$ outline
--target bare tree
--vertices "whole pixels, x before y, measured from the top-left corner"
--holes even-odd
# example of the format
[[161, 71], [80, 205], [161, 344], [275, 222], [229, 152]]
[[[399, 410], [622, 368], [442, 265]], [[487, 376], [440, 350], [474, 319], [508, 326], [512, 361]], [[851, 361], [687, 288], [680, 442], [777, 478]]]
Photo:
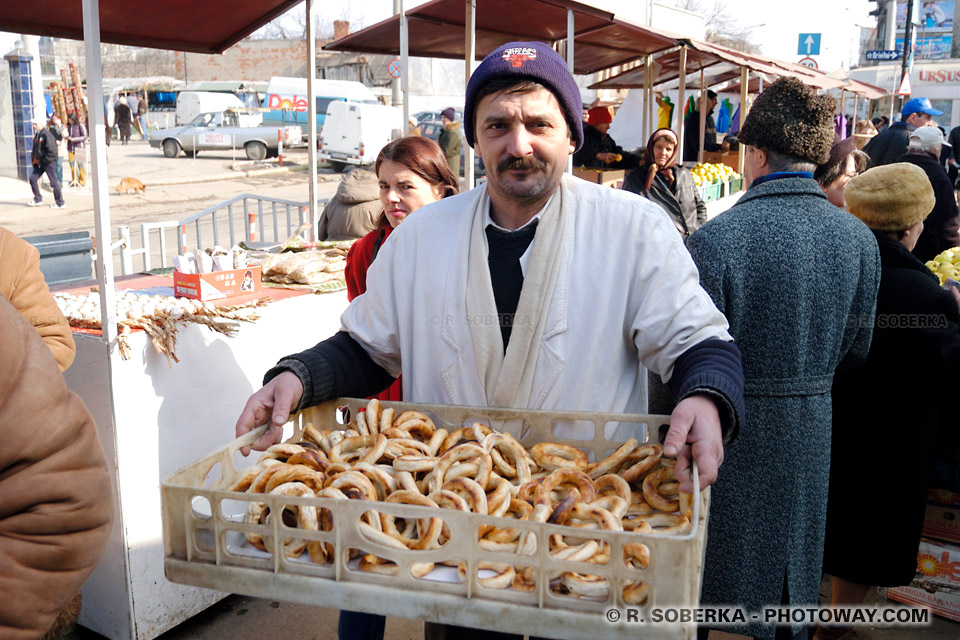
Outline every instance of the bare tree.
[[[299, 40], [305, 38], [307, 24], [305, 8], [305, 4], [299, 4], [282, 15], [268, 23], [252, 34], [249, 38], [256, 39], [290, 39]], [[332, 39], [334, 32], [333, 19], [326, 17], [321, 13], [318, 17], [316, 23], [316, 37], [323, 40]], [[344, 7], [336, 19], [351, 22], [351, 31], [362, 27], [363, 17], [354, 16], [352, 22], [350, 8]]]
[[680, 8], [703, 16], [706, 29], [706, 40], [748, 53], [760, 53], [760, 48], [751, 41], [752, 33], [750, 28], [741, 26], [737, 20], [730, 14], [729, 9], [725, 0], [675, 0], [675, 6]]

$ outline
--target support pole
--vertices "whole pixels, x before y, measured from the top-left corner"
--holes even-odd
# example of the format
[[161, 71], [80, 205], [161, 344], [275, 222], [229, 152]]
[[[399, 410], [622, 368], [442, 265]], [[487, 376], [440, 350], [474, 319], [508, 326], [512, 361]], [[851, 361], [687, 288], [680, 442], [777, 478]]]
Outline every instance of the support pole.
[[678, 98], [678, 103], [676, 107], [678, 115], [677, 124], [677, 131], [679, 152], [682, 163], [683, 158], [684, 142], [684, 113], [686, 97], [685, 92], [686, 86], [686, 59], [687, 49], [684, 44], [680, 49], [679, 60], [679, 75]]
[[645, 62], [644, 89], [645, 87], [644, 100], [644, 139], [648, 141], [656, 127], [654, 121], [655, 114], [652, 81], [652, 56], [647, 54]]
[[317, 128], [316, 64], [316, 26], [313, 8], [313, 0], [305, 0], [308, 65], [307, 79], [308, 107], [308, 159], [309, 181], [308, 192], [309, 200], [308, 211], [312, 229], [311, 234], [314, 241], [319, 241], [317, 225], [319, 218], [317, 199], [318, 180], [317, 159]]
[[[739, 125], [741, 130], [745, 120], [748, 108], [748, 93], [749, 71], [747, 67], [741, 68], [741, 80], [740, 105], [739, 109], [740, 115]], [[745, 164], [745, 147], [741, 142], [738, 146], [738, 172], [743, 175]]]
[[[575, 28], [575, 16], [573, 10], [567, 10], [567, 28], [566, 53], [568, 70], [572, 75], [574, 72], [574, 50]], [[573, 155], [569, 154], [567, 160], [567, 173], [572, 173], [573, 169]], [[582, 104], [580, 110], [582, 113]]]
[[102, 340], [111, 349], [117, 334], [117, 327], [115, 314], [114, 271], [111, 245], [110, 216], [105, 131], [105, 115], [103, 110], [102, 67], [100, 52], [100, 37], [99, 4], [96, 0], [83, 0], [82, 7], [89, 112], [91, 150], [94, 158], [93, 169], [88, 178], [92, 177], [96, 248], [96, 273], [100, 292]]
[[852, 116], [853, 120], [851, 127], [852, 136], [857, 133], [858, 113], [858, 101], [859, 95], [856, 93], [854, 93], [854, 97], [853, 112]]
[[399, 17], [400, 29], [401, 80], [403, 123], [402, 130], [406, 136], [409, 131], [409, 54], [408, 31], [408, 23], [401, 3], [401, 12]]
[[704, 159], [705, 130], [706, 118], [707, 97], [705, 84], [704, 71], [701, 66], [700, 73], [700, 86], [699, 129], [700, 133], [698, 143], [698, 162], [702, 163]]
[[842, 125], [844, 117], [845, 99], [845, 89], [841, 88], [841, 96], [839, 106], [839, 111], [841, 127], [841, 139], [845, 139], [846, 135], [846, 130]]
[[[465, 0], [465, 89], [471, 75], [473, 63], [476, 57], [475, 23], [476, 5], [476, 0]], [[464, 156], [465, 165], [464, 169], [465, 189], [470, 190], [474, 185], [474, 175], [475, 153], [473, 147], [467, 145]], [[465, 122], [460, 124], [465, 127]]]
[[[401, 105], [400, 80], [399, 78], [394, 78], [391, 82], [392, 96], [391, 105], [397, 107]], [[393, 15], [398, 15], [402, 14], [402, 0], [393, 0]]]

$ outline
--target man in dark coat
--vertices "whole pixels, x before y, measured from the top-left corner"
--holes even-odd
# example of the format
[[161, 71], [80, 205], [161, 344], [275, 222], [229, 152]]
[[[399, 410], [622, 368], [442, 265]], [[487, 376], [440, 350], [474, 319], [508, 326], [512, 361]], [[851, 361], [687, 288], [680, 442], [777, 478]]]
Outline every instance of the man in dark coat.
[[[51, 207], [55, 209], [65, 208], [61, 185], [56, 174], [58, 151], [57, 141], [61, 139], [57, 126], [46, 126], [46, 122], [41, 118], [36, 118], [33, 123], [34, 135], [31, 154], [32, 170], [29, 180], [34, 198], [28, 206], [42, 206], [42, 196], [39, 186], [39, 182], [42, 176], [46, 174], [53, 190], [55, 202]], [[54, 115], [55, 125], [59, 123], [59, 119]]]
[[588, 112], [588, 118], [583, 127], [584, 138], [582, 147], [574, 154], [573, 163], [574, 167], [579, 167], [613, 169], [635, 169], [641, 161], [641, 157], [623, 150], [608, 132], [612, 122], [612, 115], [609, 107], [593, 107]]
[[[700, 111], [696, 109], [688, 114], [684, 121], [683, 162], [696, 162], [698, 159], [700, 139], [699, 133], [700, 129]], [[707, 90], [707, 109], [703, 137], [704, 152], [715, 152], [729, 149], [728, 143], [718, 144], [716, 140], [717, 130], [715, 120], [712, 113], [717, 103], [717, 94], [711, 90]], [[697, 102], [698, 107], [701, 102]]]
[[115, 113], [115, 123], [119, 131], [121, 142], [124, 145], [128, 144], [131, 136], [131, 127], [133, 119], [133, 114], [131, 109], [127, 104], [126, 97], [121, 97], [114, 109]]
[[[929, 380], [952, 379], [960, 365], [960, 294], [943, 291], [934, 275], [910, 252], [924, 226], [924, 220], [934, 203], [934, 193], [923, 171], [914, 166], [900, 163], [875, 168], [851, 180], [845, 191], [849, 212], [863, 221], [874, 233], [880, 249], [882, 271], [875, 318], [855, 319], [874, 325], [872, 344], [865, 364], [836, 375], [833, 386], [833, 420], [839, 427], [833, 432], [824, 562], [824, 572], [833, 576], [831, 607], [861, 606], [870, 586], [906, 586], [914, 578], [932, 464], [916, 464], [908, 474], [900, 472], [905, 452], [930, 459], [937, 447], [938, 431], [955, 431], [953, 398]], [[850, 628], [819, 626], [816, 640], [841, 640]], [[885, 488], [880, 491], [864, 490], [867, 479]], [[903, 438], [906, 424], [910, 430], [908, 439]]]
[[460, 128], [460, 124], [455, 121], [455, 111], [451, 108], [446, 108], [441, 113], [441, 120], [444, 126], [444, 130], [440, 134], [438, 141], [439, 145], [443, 151], [448, 165], [454, 176], [460, 176], [460, 170], [462, 142]]
[[923, 170], [928, 178], [935, 195], [935, 205], [926, 220], [923, 230], [912, 252], [918, 259], [925, 262], [932, 259], [946, 249], [960, 245], [960, 233], [958, 233], [958, 208], [955, 193], [952, 187], [947, 173], [938, 161], [944, 140], [942, 132], [936, 127], [922, 127], [911, 132], [907, 153], [899, 158], [897, 162], [914, 164]]
[[915, 98], [905, 102], [901, 110], [901, 120], [890, 124], [888, 128], [871, 139], [862, 150], [870, 156], [873, 166], [879, 166], [896, 162], [906, 152], [909, 140], [910, 133], [917, 128], [929, 125], [933, 117], [943, 115], [943, 112], [933, 108], [928, 98]]
[[[746, 119], [739, 138], [747, 146], [745, 168], [751, 187], [735, 206], [691, 234], [687, 246], [700, 271], [701, 283], [724, 314], [743, 353], [747, 421], [738, 440], [726, 447], [723, 472], [714, 486], [701, 600], [706, 605], [740, 606], [747, 611], [761, 611], [765, 605], [818, 606], [829, 471], [832, 377], [839, 366], [863, 362], [870, 346], [871, 326], [849, 326], [847, 318], [873, 315], [879, 278], [879, 254], [873, 235], [859, 220], [829, 203], [811, 172], [828, 158], [833, 139], [834, 98], [817, 93], [795, 78], [781, 78], [760, 94]], [[761, 621], [723, 629], [770, 640], [777, 628]], [[793, 623], [791, 633], [802, 632], [802, 624]]]

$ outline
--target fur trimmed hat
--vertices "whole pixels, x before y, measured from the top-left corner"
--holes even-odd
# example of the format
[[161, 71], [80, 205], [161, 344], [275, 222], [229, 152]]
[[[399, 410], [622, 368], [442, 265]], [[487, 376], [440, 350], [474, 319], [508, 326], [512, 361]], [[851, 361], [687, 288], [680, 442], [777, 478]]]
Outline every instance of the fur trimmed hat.
[[518, 81], [529, 80], [546, 86], [555, 96], [570, 130], [571, 137], [577, 151], [583, 144], [582, 115], [582, 101], [579, 88], [564, 59], [547, 44], [540, 42], [508, 42], [487, 55], [471, 76], [467, 85], [463, 118], [464, 132], [468, 144], [473, 148], [475, 141], [475, 119], [477, 98], [483, 86], [494, 80], [502, 78], [514, 78]]
[[925, 172], [915, 165], [908, 163], [894, 163], [873, 168], [850, 180], [844, 190], [844, 198], [849, 212], [861, 220], [871, 229], [887, 232], [898, 232], [911, 228], [930, 214], [936, 202], [932, 186]]
[[738, 137], [742, 143], [769, 151], [790, 155], [820, 165], [828, 160], [834, 137], [833, 117], [836, 110], [835, 98], [825, 95], [818, 95], [814, 89], [803, 84], [799, 79], [787, 77], [778, 79], [759, 95], [748, 114]]

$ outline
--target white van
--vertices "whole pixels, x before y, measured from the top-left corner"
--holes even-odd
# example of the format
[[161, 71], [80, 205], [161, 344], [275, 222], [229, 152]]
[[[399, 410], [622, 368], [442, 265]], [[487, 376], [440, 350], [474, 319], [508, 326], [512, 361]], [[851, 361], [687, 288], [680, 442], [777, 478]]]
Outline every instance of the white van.
[[320, 134], [320, 148], [318, 152], [318, 158], [329, 161], [335, 171], [341, 172], [347, 164], [362, 165], [373, 164], [382, 148], [395, 137], [402, 134], [403, 122], [403, 114], [400, 108], [381, 105], [339, 101], [330, 103], [327, 108], [325, 123]]
[[[307, 78], [271, 77], [263, 104], [263, 123], [272, 125], [291, 124], [300, 125], [305, 134], [308, 130], [307, 113]], [[316, 89], [316, 124], [318, 133], [324, 125], [328, 105], [333, 102], [346, 101], [373, 104], [380, 104], [372, 90], [359, 82], [353, 81], [318, 79], [314, 81]]]
[[184, 126], [190, 124], [200, 113], [219, 112], [234, 110], [239, 114], [240, 126], [245, 127], [259, 126], [262, 118], [257, 114], [248, 113], [246, 105], [235, 95], [231, 93], [192, 91], [181, 91], [177, 97], [175, 122], [179, 126]]

